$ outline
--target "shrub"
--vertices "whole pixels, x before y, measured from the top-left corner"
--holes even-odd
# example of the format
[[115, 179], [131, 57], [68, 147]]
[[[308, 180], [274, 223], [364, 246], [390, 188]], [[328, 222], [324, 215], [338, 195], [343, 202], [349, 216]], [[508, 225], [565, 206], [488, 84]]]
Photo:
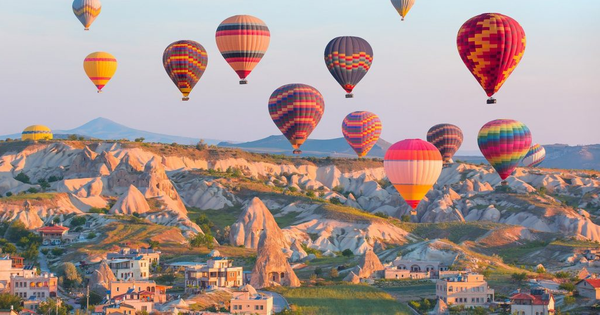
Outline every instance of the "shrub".
[[287, 188], [289, 189], [288, 190], [293, 193], [298, 191], [299, 190], [295, 187], [291, 186]]
[[559, 285], [559, 289], [561, 289], [569, 292], [573, 292], [575, 289], [576, 288], [574, 284], [569, 282], [567, 282]]
[[402, 215], [401, 217], [401, 221], [404, 222], [410, 222], [411, 218], [410, 215], [404, 214], [406, 215]]
[[6, 192], [5, 196], [6, 194], [6, 197], [9, 197], [13, 195], [13, 193], [11, 192]]
[[350, 257], [354, 256], [354, 255], [353, 251], [349, 249], [346, 249], [342, 251], [342, 255], [346, 257]]
[[376, 212], [375, 215], [382, 218], [388, 219], [389, 217], [390, 216], [382, 212]]
[[331, 268], [330, 273], [330, 277], [333, 279], [338, 277], [339, 275], [337, 268]]
[[30, 180], [29, 176], [28, 176], [22, 172], [13, 178], [24, 183], [29, 184], [30, 184]]
[[306, 194], [307, 196], [307, 197], [311, 198], [315, 198], [316, 196], [315, 192], [311, 190], [309, 190], [309, 192], [308, 190]]
[[33, 194], [40, 192], [39, 191], [39, 190], [33, 187], [31, 187], [26, 191]]
[[91, 207], [88, 211], [88, 213], [95, 213], [104, 214], [108, 213], [108, 209], [102, 208]]
[[72, 226], [70, 227], [75, 227], [84, 225], [86, 223], [86, 219], [85, 216], [77, 216], [72, 219], [70, 225]]
[[96, 237], [97, 236], [95, 232], [91, 232], [87, 235], [87, 239], [92, 239]]
[[329, 201], [331, 201], [329, 202], [335, 205], [342, 205], [342, 203], [339, 198], [335, 197], [331, 198], [330, 199]]
[[57, 256], [61, 256], [64, 252], [63, 248], [55, 247], [51, 249], [51, 251], [52, 255]]

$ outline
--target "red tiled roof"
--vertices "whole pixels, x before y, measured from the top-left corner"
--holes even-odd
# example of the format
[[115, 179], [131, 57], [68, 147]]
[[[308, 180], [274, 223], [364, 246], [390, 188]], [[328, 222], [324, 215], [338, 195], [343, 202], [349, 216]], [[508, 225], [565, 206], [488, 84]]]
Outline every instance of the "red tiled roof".
[[600, 288], [600, 279], [586, 279], [584, 280], [594, 288], [596, 289]]
[[548, 305], [550, 299], [546, 300], [542, 300], [542, 296], [538, 295], [534, 295], [523, 293], [519, 293], [514, 295], [509, 298], [514, 301], [515, 300], [532, 300], [532, 304], [535, 305]]
[[69, 228], [62, 226], [54, 225], [56, 226], [45, 226], [38, 229], [38, 231], [43, 232], [49, 233], [52, 232], [61, 232], [68, 231], [69, 229]]

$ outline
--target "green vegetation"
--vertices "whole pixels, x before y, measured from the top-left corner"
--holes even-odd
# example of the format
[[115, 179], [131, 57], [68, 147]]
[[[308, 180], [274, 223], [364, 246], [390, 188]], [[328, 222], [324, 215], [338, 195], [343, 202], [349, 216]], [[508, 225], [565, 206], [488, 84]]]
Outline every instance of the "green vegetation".
[[403, 222], [396, 220], [391, 221], [401, 228], [407, 231], [425, 239], [445, 238], [455, 243], [459, 243], [468, 240], [475, 240], [480, 237], [481, 237], [491, 230], [501, 227], [503, 225], [489, 222], [455, 222], [433, 223], [415, 223]]
[[399, 303], [389, 294], [379, 289], [364, 285], [330, 285], [326, 286], [291, 288], [280, 287], [271, 289], [281, 294], [291, 303], [294, 305], [295, 310], [305, 315], [333, 315], [338, 314], [342, 315], [361, 314], [395, 314], [399, 315], [410, 314], [408, 307]]
[[65, 262], [61, 267], [59, 271], [60, 279], [59, 281], [62, 280], [62, 285], [67, 288], [72, 288], [80, 286], [82, 282], [82, 278], [74, 264], [70, 262]]
[[0, 294], [0, 309], [5, 310], [11, 309], [11, 307], [16, 311], [18, 312], [22, 310], [21, 301], [22, 300], [18, 297], [9, 293], [2, 293], [4, 294]]
[[31, 178], [24, 173], [22, 172], [15, 176], [14, 179], [27, 184], [31, 184], [30, 179]]
[[9, 197], [7, 192], [7, 197], [3, 198], [3, 200], [8, 201], [15, 201], [36, 200], [49, 200], [54, 199], [57, 194], [58, 193], [38, 193], [22, 194], [12, 195], [12, 193]]

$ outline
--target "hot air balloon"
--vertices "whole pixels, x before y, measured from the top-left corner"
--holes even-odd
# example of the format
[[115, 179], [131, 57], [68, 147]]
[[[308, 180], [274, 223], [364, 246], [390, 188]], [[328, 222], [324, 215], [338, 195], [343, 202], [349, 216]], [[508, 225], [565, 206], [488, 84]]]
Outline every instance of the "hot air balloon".
[[396, 143], [389, 148], [386, 153], [384, 159], [384, 170], [389, 180], [400, 194], [411, 207], [415, 209], [440, 176], [443, 167], [442, 157], [438, 149], [432, 144], [420, 139], [407, 139]]
[[506, 185], [506, 178], [511, 175], [519, 163], [526, 155], [531, 145], [532, 140], [530, 131], [527, 126], [518, 121], [507, 119], [500, 119], [489, 122], [482, 127], [478, 135], [478, 145], [483, 155], [497, 172], [503, 181], [502, 184]]
[[392, 5], [393, 5], [402, 18], [400, 19], [403, 21], [415, 2], [415, 0], [391, 0]]
[[356, 111], [347, 115], [344, 120], [342, 126], [342, 132], [346, 140], [359, 157], [365, 157], [368, 153], [378, 141], [381, 133], [382, 125], [378, 116], [370, 112], [364, 111]]
[[102, 5], [100, 0], [74, 0], [72, 6], [73, 11], [75, 15], [83, 25], [87, 31], [91, 25], [101, 12]]
[[546, 155], [546, 152], [544, 147], [538, 144], [534, 144], [529, 150], [523, 159], [522, 163], [527, 167], [536, 167], [540, 165], [544, 160]]
[[23, 130], [21, 139], [23, 141], [34, 140], [32, 141], [45, 140], [53, 140], [53, 134], [51, 129], [46, 126], [42, 125], [33, 125], [29, 126]]
[[355, 87], [367, 73], [371, 66], [373, 59], [373, 52], [371, 47], [367, 41], [358, 37], [345, 36], [335, 38], [329, 42], [325, 49], [325, 62], [331, 74], [347, 93], [345, 98], [353, 98], [352, 92]]
[[522, 58], [526, 47], [526, 39], [524, 31], [517, 21], [507, 16], [496, 13], [486, 13], [474, 17], [463, 24], [458, 33], [457, 40], [458, 51], [466, 66], [483, 88], [489, 98], [487, 104], [495, 104], [496, 100], [492, 97], [502, 86], [517, 66]]
[[318, 124], [324, 112], [325, 107], [323, 98], [321, 94], [318, 90], [311, 86], [303, 84], [289, 84], [280, 87], [273, 92], [269, 100], [269, 113], [274, 122], [287, 139], [290, 141], [294, 149], [293, 154], [301, 154], [300, 147]]
[[98, 93], [100, 93], [104, 87], [113, 76], [117, 69], [117, 61], [114, 56], [108, 53], [104, 52], [96, 52], [87, 56], [84, 61], [84, 69], [86, 73], [90, 79], [98, 89]]
[[460, 147], [463, 141], [463, 134], [460, 128], [454, 125], [450, 124], [439, 124], [430, 128], [427, 134], [427, 141], [433, 144], [439, 150], [442, 155], [444, 163], [447, 164], [453, 163], [452, 157], [453, 157]]
[[268, 48], [270, 40], [270, 33], [266, 24], [261, 20], [255, 17], [247, 15], [237, 15], [224, 20], [218, 27], [216, 33], [216, 41], [218, 48], [225, 59], [238, 75], [240, 79], [240, 84], [247, 84], [246, 78], [261, 60]]
[[188, 102], [190, 93], [202, 76], [208, 64], [208, 58], [207, 53], [203, 46], [195, 41], [187, 40], [181, 40], [170, 44], [165, 50], [163, 54], [163, 65], [168, 75], [183, 95], [182, 100]]

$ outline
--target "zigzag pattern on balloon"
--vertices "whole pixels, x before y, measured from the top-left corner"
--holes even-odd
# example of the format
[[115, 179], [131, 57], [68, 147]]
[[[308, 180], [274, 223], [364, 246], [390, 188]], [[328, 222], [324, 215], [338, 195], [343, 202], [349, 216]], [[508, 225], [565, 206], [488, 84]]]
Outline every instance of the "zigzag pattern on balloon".
[[74, 0], [72, 7], [73, 11], [76, 16], [84, 26], [86, 30], [88, 29], [101, 12], [102, 6], [100, 0]]
[[450, 124], [439, 124], [434, 126], [428, 131], [427, 136], [427, 141], [433, 144], [439, 150], [443, 157], [445, 163], [451, 162], [453, 156], [457, 152], [461, 145], [463, 141], [463, 134], [460, 128], [454, 125]]
[[496, 93], [502, 86], [521, 60], [524, 54], [526, 45], [526, 37], [523, 29], [518, 22], [507, 16], [496, 13], [485, 13], [472, 18], [463, 24], [459, 31], [457, 38], [457, 45], [460, 56], [467, 67], [486, 92], [489, 97]]
[[483, 155], [494, 168], [503, 180], [510, 176], [520, 162], [527, 153], [531, 145], [532, 138], [531, 133], [528, 127], [522, 123], [514, 120], [506, 119], [500, 119], [489, 122], [482, 127], [478, 136], [478, 145]]
[[368, 153], [378, 141], [382, 130], [382, 125], [378, 116], [372, 113], [365, 111], [357, 111], [351, 113], [346, 116], [342, 124], [342, 132], [346, 140], [359, 157], [365, 157]]
[[208, 64], [208, 56], [206, 51], [202, 45], [194, 41], [188, 40], [181, 40], [173, 43], [166, 48], [163, 55], [163, 63], [167, 73], [183, 95], [184, 101], [202, 76]]
[[523, 159], [522, 163], [527, 167], [536, 167], [538, 166], [545, 160], [546, 152], [544, 147], [538, 144], [536, 144], [531, 147], [526, 155]]
[[324, 103], [323, 98], [320, 92], [311, 86], [303, 84], [290, 84], [281, 87], [274, 91], [270, 98], [268, 107], [271, 118], [280, 130], [296, 150], [306, 141], [310, 134], [318, 124], [324, 112]]
[[351, 93], [355, 87], [362, 79], [371, 67], [373, 59], [373, 51], [368, 42], [361, 38], [357, 37], [346, 36], [344, 37], [338, 37], [329, 42], [325, 50], [324, 58], [326, 65], [330, 72], [336, 80], [344, 89], [347, 93]]

